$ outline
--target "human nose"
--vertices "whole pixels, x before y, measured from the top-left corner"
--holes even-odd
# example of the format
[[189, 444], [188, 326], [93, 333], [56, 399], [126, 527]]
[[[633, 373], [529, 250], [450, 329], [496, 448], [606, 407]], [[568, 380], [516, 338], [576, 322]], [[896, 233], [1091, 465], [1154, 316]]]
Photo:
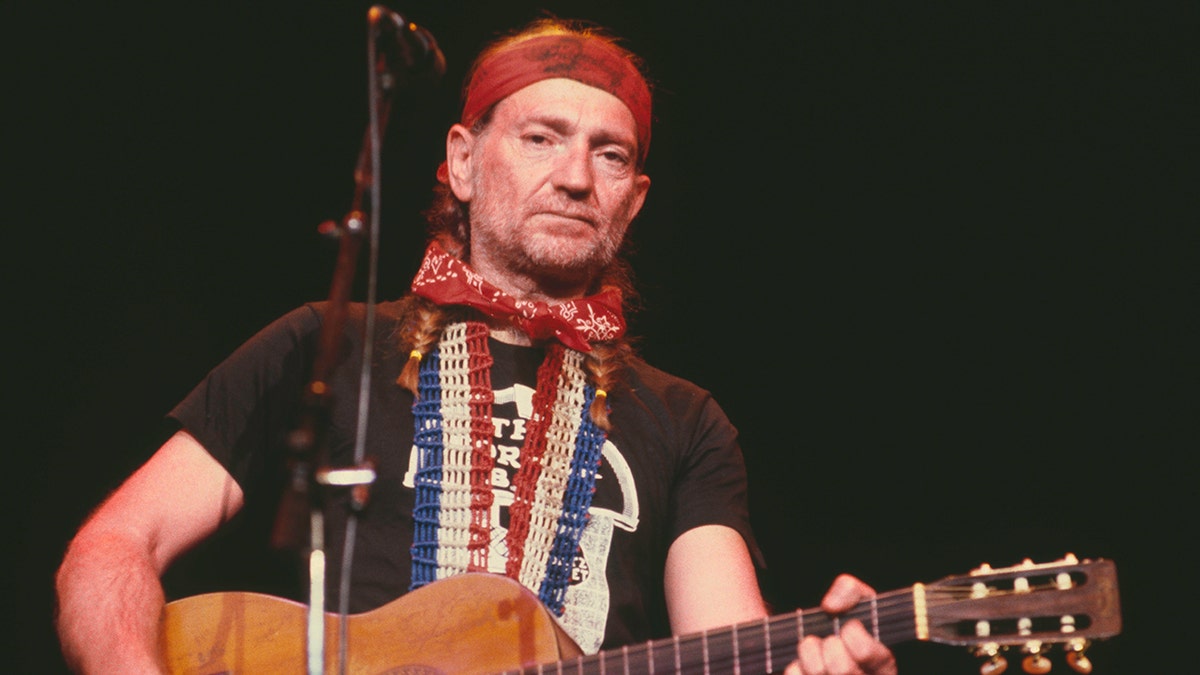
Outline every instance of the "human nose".
[[594, 186], [594, 177], [589, 148], [571, 145], [564, 147], [555, 166], [553, 178], [556, 187], [577, 196], [589, 194]]

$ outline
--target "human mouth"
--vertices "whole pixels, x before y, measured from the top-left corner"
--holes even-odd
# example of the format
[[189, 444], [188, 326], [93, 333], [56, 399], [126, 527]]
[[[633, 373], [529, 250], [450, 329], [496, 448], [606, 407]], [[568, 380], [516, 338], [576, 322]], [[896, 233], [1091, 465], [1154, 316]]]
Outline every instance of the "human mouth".
[[538, 212], [536, 215], [546, 217], [553, 220], [567, 220], [577, 223], [581, 223], [594, 228], [596, 223], [589, 214], [565, 211], [552, 210]]

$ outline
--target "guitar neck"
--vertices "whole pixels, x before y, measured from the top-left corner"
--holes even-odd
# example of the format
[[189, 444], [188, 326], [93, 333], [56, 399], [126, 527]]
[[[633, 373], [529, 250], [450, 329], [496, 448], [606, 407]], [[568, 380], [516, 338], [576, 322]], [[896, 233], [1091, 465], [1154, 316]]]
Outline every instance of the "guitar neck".
[[913, 591], [907, 589], [881, 594], [834, 618], [818, 609], [802, 610], [706, 632], [657, 640], [579, 657], [568, 661], [509, 672], [518, 673], [573, 673], [587, 675], [616, 672], [626, 674], [735, 672], [747, 675], [778, 672], [795, 659], [797, 646], [807, 635], [826, 636], [839, 632], [842, 624], [855, 619], [861, 621], [866, 629], [889, 646], [918, 638], [918, 624]]

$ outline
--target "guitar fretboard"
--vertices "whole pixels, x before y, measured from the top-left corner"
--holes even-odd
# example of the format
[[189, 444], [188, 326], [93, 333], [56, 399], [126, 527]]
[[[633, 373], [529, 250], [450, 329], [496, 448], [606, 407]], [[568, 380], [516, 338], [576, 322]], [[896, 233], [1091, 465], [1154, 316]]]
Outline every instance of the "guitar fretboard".
[[780, 671], [796, 658], [796, 649], [804, 637], [812, 635], [822, 637], [838, 633], [844, 621], [859, 620], [867, 630], [889, 645], [915, 639], [917, 635], [912, 591], [904, 590], [883, 594], [862, 603], [848, 612], [833, 617], [817, 609], [803, 610], [735, 625], [727, 628], [652, 641], [519, 670], [507, 671], [503, 675], [551, 674], [558, 673], [569, 675], [701, 673], [767, 674]]

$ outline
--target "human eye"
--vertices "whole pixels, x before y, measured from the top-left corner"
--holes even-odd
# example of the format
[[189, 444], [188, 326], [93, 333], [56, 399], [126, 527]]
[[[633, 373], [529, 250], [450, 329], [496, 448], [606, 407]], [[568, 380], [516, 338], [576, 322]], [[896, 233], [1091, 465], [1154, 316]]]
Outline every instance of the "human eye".
[[602, 153], [602, 157], [607, 160], [613, 163], [628, 164], [629, 159], [626, 153], [618, 150], [607, 150]]
[[623, 172], [628, 170], [632, 163], [631, 154], [623, 148], [610, 146], [600, 149], [597, 155], [601, 163], [610, 170], [616, 172]]
[[536, 149], [544, 149], [552, 147], [556, 144], [557, 140], [556, 135], [549, 131], [542, 129], [527, 129], [521, 135], [521, 142], [528, 147]]

